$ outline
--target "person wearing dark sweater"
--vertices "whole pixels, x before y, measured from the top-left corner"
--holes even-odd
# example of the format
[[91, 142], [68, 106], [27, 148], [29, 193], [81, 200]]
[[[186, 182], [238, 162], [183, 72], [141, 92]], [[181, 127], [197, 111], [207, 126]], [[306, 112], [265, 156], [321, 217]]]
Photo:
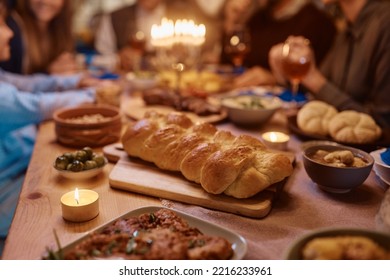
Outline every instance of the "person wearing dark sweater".
[[[250, 49], [245, 58], [243, 66], [250, 69], [245, 73], [237, 78], [235, 82], [236, 86], [245, 86], [267, 84], [274, 84], [275, 80], [270, 71], [270, 67], [268, 61], [268, 53], [273, 45], [283, 42], [289, 35], [302, 36], [310, 40], [311, 47], [315, 50], [316, 62], [320, 63], [332, 45], [337, 30], [332, 18], [325, 11], [321, 10], [310, 0], [268, 0], [266, 6], [259, 8], [249, 19], [246, 24], [250, 37]], [[229, 59], [226, 54], [222, 52], [221, 63], [228, 63]]]

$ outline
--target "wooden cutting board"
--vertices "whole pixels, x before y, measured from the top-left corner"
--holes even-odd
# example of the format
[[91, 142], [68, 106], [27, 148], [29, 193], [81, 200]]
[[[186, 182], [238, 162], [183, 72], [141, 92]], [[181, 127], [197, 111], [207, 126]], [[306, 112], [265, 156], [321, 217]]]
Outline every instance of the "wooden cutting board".
[[285, 180], [274, 185], [254, 196], [246, 199], [238, 199], [225, 195], [215, 195], [207, 193], [200, 185], [189, 181], [182, 176], [180, 172], [174, 172], [161, 170], [153, 164], [134, 158], [128, 156], [122, 148], [121, 144], [112, 144], [103, 148], [103, 152], [109, 161], [116, 163], [109, 176], [109, 183], [112, 188], [124, 190], [161, 198], [197, 205], [208, 208], [241, 215], [254, 218], [262, 218], [268, 215], [272, 208], [273, 202], [283, 187]]

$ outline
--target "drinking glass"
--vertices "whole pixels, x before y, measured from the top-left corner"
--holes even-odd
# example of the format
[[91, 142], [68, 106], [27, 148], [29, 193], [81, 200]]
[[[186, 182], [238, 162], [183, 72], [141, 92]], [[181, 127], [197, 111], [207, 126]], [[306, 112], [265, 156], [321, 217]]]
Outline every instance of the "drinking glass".
[[244, 59], [250, 50], [250, 43], [251, 39], [248, 30], [243, 25], [239, 25], [234, 28], [232, 32], [229, 33], [225, 39], [224, 45], [224, 49], [225, 53], [229, 56], [234, 66], [236, 71], [242, 71]]
[[284, 73], [289, 80], [291, 85], [292, 99], [292, 104], [295, 108], [297, 106], [296, 97], [298, 91], [299, 85], [302, 79], [308, 72], [310, 68], [311, 62], [311, 55], [310, 44], [309, 40], [301, 38], [289, 38], [283, 43], [282, 56], [282, 68]]
[[145, 34], [141, 31], [136, 31], [135, 33], [129, 36], [129, 44], [130, 48], [133, 50], [133, 60], [132, 64], [133, 71], [137, 71], [141, 70], [142, 66], [142, 61], [146, 51], [146, 39]]

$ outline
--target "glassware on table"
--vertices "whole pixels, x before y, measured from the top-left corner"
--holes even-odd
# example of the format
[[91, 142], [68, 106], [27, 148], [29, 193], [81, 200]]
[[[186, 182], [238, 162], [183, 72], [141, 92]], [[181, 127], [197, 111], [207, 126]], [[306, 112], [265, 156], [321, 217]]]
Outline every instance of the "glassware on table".
[[298, 104], [297, 105], [296, 99], [298, 91], [299, 85], [302, 79], [308, 72], [310, 68], [312, 60], [311, 56], [312, 56], [310, 48], [310, 41], [306, 39], [300, 38], [289, 38], [283, 43], [282, 56], [282, 68], [284, 73], [288, 78], [290, 82], [291, 86], [291, 95], [292, 93], [291, 105], [296, 108]]
[[176, 91], [180, 94], [182, 90], [180, 89], [182, 72], [191, 69], [199, 69], [202, 47], [205, 41], [206, 28], [204, 24], [195, 24], [194, 20], [180, 19], [175, 21], [163, 18], [160, 25], [153, 25], [151, 30], [152, 44], [156, 51], [154, 63], [156, 66], [157, 70], [162, 71], [166, 70], [175, 72], [177, 77], [176, 86]]
[[245, 57], [249, 53], [250, 49], [251, 38], [249, 33], [245, 26], [239, 25], [234, 28], [234, 30], [228, 34], [225, 39], [224, 45], [224, 49], [225, 53], [229, 56], [235, 68], [235, 71], [240, 73], [243, 69], [243, 65]]
[[146, 39], [145, 35], [142, 31], [138, 31], [129, 36], [129, 44], [130, 48], [134, 51], [133, 57], [133, 61], [132, 65], [133, 71], [137, 71], [141, 70], [142, 66], [142, 60], [145, 54], [146, 50]]

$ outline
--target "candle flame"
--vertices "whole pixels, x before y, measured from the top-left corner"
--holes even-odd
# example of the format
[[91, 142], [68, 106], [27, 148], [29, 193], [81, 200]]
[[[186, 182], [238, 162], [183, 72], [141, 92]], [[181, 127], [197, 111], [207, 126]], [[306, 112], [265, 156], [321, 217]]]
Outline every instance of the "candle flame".
[[278, 137], [276, 133], [274, 132], [270, 132], [270, 136], [269, 134], [271, 142], [276, 142], [278, 139]]
[[75, 190], [75, 192], [74, 197], [76, 201], [77, 204], [79, 204], [79, 192], [77, 187]]
[[174, 22], [166, 18], [163, 18], [160, 25], [154, 24], [151, 29], [152, 43], [156, 46], [170, 46], [176, 43], [179, 43], [195, 45], [202, 45], [205, 40], [206, 28], [204, 24], [197, 25], [193, 20], [183, 19], [179, 19]]

